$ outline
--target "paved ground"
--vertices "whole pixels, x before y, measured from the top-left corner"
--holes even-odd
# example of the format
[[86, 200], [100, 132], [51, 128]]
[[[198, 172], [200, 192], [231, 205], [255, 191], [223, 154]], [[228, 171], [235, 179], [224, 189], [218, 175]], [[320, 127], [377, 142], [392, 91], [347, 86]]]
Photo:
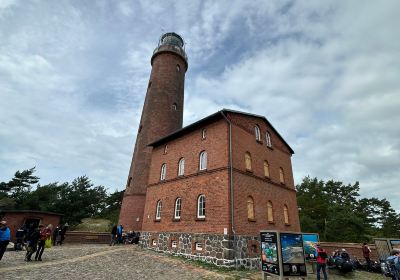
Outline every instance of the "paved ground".
[[[45, 250], [42, 263], [33, 261], [29, 263], [24, 262], [25, 251], [20, 252], [7, 251], [0, 263], [0, 280], [17, 279], [55, 279], [59, 280], [70, 279], [78, 280], [89, 279], [116, 279], [120, 280], [129, 279], [166, 279], [170, 280], [179, 279], [187, 279], [191, 280], [202, 279], [261, 279], [259, 271], [225, 271], [218, 269], [202, 268], [197, 265], [178, 258], [168, 257], [164, 255], [149, 251], [142, 250], [135, 245], [116, 246], [112, 247], [104, 245], [68, 245], [61, 247], [55, 247]], [[368, 274], [358, 272], [345, 278], [338, 275], [330, 274], [329, 280], [340, 279], [363, 279], [367, 280], [376, 279], [386, 279], [376, 274]], [[316, 279], [314, 274], [307, 279]]]

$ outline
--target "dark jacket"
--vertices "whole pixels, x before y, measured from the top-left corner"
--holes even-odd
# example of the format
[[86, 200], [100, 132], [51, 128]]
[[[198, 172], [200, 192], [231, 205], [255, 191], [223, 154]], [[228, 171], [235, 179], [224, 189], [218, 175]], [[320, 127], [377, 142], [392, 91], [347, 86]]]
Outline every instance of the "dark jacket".
[[29, 246], [36, 246], [36, 245], [38, 242], [40, 238], [40, 232], [38, 228], [36, 230], [35, 228], [27, 238], [27, 240], [29, 244]]

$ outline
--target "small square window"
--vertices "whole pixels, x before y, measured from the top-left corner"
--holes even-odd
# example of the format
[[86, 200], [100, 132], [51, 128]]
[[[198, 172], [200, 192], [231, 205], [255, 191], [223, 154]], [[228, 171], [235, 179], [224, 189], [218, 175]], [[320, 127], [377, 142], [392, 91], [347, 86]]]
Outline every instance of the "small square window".
[[177, 248], [177, 241], [175, 240], [174, 239], [171, 243], [171, 247], [173, 248]]
[[152, 241], [152, 246], [157, 246], [157, 241], [158, 240], [154, 239]]
[[196, 242], [195, 245], [195, 250], [198, 251], [202, 251], [203, 249], [202, 243], [200, 242]]

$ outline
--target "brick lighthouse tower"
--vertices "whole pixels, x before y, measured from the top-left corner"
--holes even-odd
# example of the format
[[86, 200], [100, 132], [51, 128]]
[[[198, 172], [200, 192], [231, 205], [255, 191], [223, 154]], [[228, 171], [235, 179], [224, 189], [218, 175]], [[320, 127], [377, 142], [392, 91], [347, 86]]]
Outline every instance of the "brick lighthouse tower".
[[184, 88], [185, 73], [188, 67], [187, 57], [185, 52], [183, 39], [177, 33], [167, 33], [162, 35], [157, 46], [154, 51], [151, 60], [152, 69], [148, 85], [140, 122], [130, 169], [119, 218], [119, 223], [123, 225], [126, 230], [141, 231], [146, 197], [146, 191], [151, 160], [152, 147], [146, 145], [169, 134], [181, 128], [183, 120]]

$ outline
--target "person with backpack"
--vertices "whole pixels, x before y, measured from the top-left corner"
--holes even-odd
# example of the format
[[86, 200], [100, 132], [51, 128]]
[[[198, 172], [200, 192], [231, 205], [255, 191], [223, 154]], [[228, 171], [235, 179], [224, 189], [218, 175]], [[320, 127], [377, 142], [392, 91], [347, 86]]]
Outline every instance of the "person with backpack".
[[392, 280], [400, 280], [400, 250], [396, 249], [395, 249], [391, 251], [391, 256], [388, 257], [387, 260], [388, 267], [391, 274]]
[[11, 232], [9, 228], [6, 224], [7, 224], [6, 221], [1, 221], [0, 224], [0, 260], [1, 260], [6, 250], [8, 244], [9, 244], [11, 237]]
[[317, 280], [318, 280], [322, 279], [320, 277], [321, 268], [324, 276], [324, 280], [326, 280], [328, 279], [326, 271], [326, 261], [328, 256], [325, 250], [318, 244], [317, 245]]

